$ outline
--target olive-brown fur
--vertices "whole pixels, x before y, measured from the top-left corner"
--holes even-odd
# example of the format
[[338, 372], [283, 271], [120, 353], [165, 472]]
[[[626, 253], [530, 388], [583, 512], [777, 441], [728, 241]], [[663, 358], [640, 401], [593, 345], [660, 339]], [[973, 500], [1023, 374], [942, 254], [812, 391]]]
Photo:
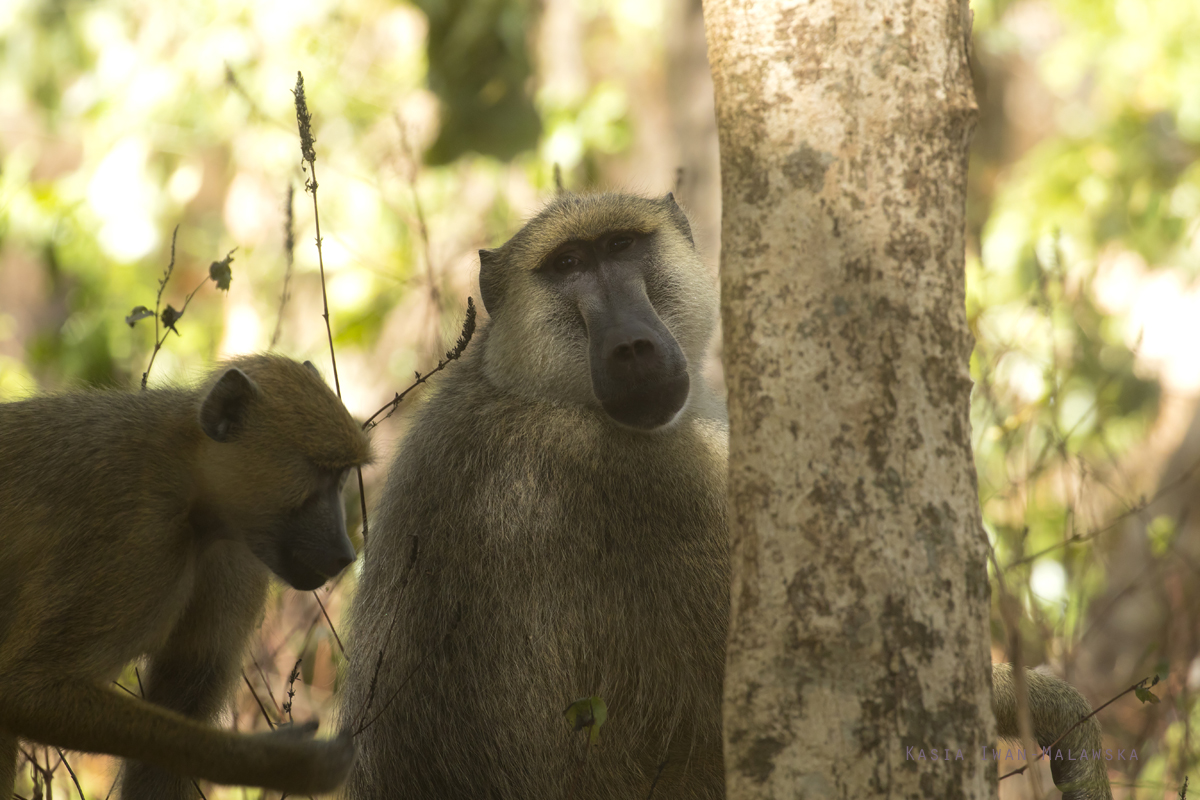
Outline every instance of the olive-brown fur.
[[[302, 792], [330, 791], [340, 783], [354, 756], [350, 740], [315, 741], [308, 725], [248, 737], [210, 727], [234, 690], [246, 641], [259, 622], [268, 585], [268, 570], [250, 550], [287, 545], [269, 539], [289, 535], [277, 522], [318, 491], [338, 492], [337, 474], [370, 458], [367, 440], [336, 397], [310, 367], [280, 357], [254, 356], [232, 360], [197, 389], [71, 393], [0, 405], [0, 797], [12, 791], [19, 736], [69, 749], [107, 753], [133, 759], [123, 768], [122, 795], [127, 798], [183, 798], [195, 795], [189, 777]], [[124, 665], [149, 654], [144, 701], [112, 687]], [[218, 409], [211, 400], [231, 385], [235, 390]], [[213, 440], [201, 419], [218, 426], [224, 441]]]
[[[1060, 737], [1092, 712], [1088, 703], [1076, 689], [1057, 677], [1033, 670], [1025, 670], [1033, 737], [1042, 749], [1055, 745], [1048, 756], [1055, 785], [1063, 792], [1063, 800], [1111, 800], [1112, 796], [1104, 757], [1101, 730], [1095, 717], [1089, 718], [1059, 742]], [[1018, 708], [1011, 664], [993, 664], [993, 704], [999, 736], [1008, 739], [1020, 739]]]
[[[341, 719], [350, 727], [375, 718], [356, 739], [360, 755], [346, 788], [352, 798], [645, 798], [661, 769], [655, 795], [666, 798], [717, 798], [723, 794], [720, 711], [728, 596], [728, 565], [725, 502], [726, 433], [721, 405], [708, 392], [698, 372], [716, 317], [716, 282], [696, 255], [683, 217], [672, 199], [648, 200], [621, 195], [561, 196], [502, 248], [485, 256], [485, 303], [492, 318], [417, 417], [400, 448], [374, 521], [354, 606], [352, 653]], [[613, 229], [655, 233], [647, 255], [646, 290], [654, 309], [687, 355], [693, 395], [673, 423], [649, 432], [626, 429], [608, 417], [591, 391], [584, 323], [532, 269], [564, 240], [593, 238]], [[597, 749], [585, 754], [587, 733], [570, 730], [562, 712], [574, 699], [600, 695], [609, 709]]]

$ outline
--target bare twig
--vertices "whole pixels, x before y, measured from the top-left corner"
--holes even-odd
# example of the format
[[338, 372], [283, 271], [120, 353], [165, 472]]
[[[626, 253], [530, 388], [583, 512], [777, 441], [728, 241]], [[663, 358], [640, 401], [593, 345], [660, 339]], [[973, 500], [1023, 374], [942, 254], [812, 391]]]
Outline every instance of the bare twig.
[[656, 787], [669, 760], [664, 759], [658, 766], [653, 780], [647, 795], [647, 800], [651, 800], [654, 794]]
[[[416, 674], [436, 648], [437, 646], [428, 648], [417, 663], [397, 686], [394, 692], [373, 716], [366, 722], [353, 731], [352, 737], [356, 737], [373, 724], [386, 710], [396, 698], [400, 692]], [[453, 627], [443, 638], [439, 644], [443, 646], [453, 633]], [[382, 649], [379, 657], [382, 658]]]
[[269, 678], [258, 662], [256, 658], [252, 657], [252, 661], [260, 677], [263, 681], [266, 690], [276, 712], [278, 714], [280, 710], [279, 704], [272, 692]]
[[244, 670], [242, 670], [242, 677], [247, 687], [250, 691], [270, 729], [274, 730], [276, 726], [254, 688]]
[[398, 406], [411, 391], [445, 368], [451, 362], [460, 358], [468, 345], [475, 331], [476, 317], [476, 310], [472, 298], [468, 297], [466, 314], [462, 330], [456, 344], [438, 363], [436, 367], [423, 375], [417, 372], [413, 383], [400, 393], [395, 394], [394, 398], [382, 407], [363, 423], [363, 429], [369, 431], [394, 413]]
[[322, 291], [323, 309], [322, 315], [326, 325], [336, 393], [341, 399], [340, 382], [337, 367], [329, 313], [323, 261], [322, 239], [319, 220], [319, 210], [317, 197], [318, 183], [315, 173], [315, 142], [311, 129], [312, 116], [307, 105], [302, 74], [298, 70], [296, 86], [293, 91], [303, 160], [307, 163], [307, 170], [310, 176], [305, 185], [305, 190], [311, 193], [313, 201], [316, 242]]
[[421, 242], [431, 300], [435, 308], [440, 304], [440, 295], [434, 274], [429, 232], [423, 205], [417, 186], [418, 170], [420, 159], [408, 136], [407, 128], [402, 118], [397, 113], [395, 117], [408, 168], [406, 176], [412, 195], [417, 224], [418, 239]]
[[76, 775], [61, 749], [56, 747], [61, 763], [65, 766], [73, 782], [81, 800], [86, 800], [84, 793], [80, 785]]
[[320, 608], [321, 613], [330, 629], [343, 656], [345, 656], [346, 652], [343, 644], [333, 624], [325, 607], [315, 590], [311, 593], [316, 600]]
[[292, 715], [293, 703], [295, 692], [294, 684], [300, 675], [300, 666], [303, 658], [298, 658], [295, 663], [289, 675], [287, 687], [287, 699], [283, 705], [283, 711], [288, 717], [289, 722], [295, 722]]
[[[160, 325], [160, 311], [162, 295], [174, 269], [176, 254], [176, 244], [179, 225], [177, 224], [173, 230], [170, 261], [159, 283], [154, 314], [155, 322], [155, 345], [149, 362], [141, 380], [141, 387], [144, 391], [147, 387], [148, 377], [156, 356], [165, 340], [165, 332], [161, 339], [159, 335]], [[127, 317], [127, 321], [132, 327], [132, 323]], [[138, 313], [136, 308], [133, 315]]]
[[[317, 197], [318, 183], [315, 173], [315, 142], [311, 129], [311, 114], [308, 108], [305, 94], [302, 73], [298, 72], [294, 94], [298, 128], [303, 159], [307, 164], [307, 168], [310, 178], [305, 184], [306, 191], [311, 192], [313, 202], [315, 227], [323, 306], [323, 316], [326, 326], [336, 393], [341, 399], [340, 383], [332, 334], [328, 304], [323, 259], [322, 239], [320, 230], [318, 201]], [[366, 506], [364, 484], [361, 465], [355, 467], [360, 496], [364, 545], [367, 538], [368, 518]]]
[[294, 266], [294, 246], [295, 242], [294, 229], [294, 187], [289, 181], [285, 213], [285, 272], [283, 286], [281, 293], [276, 327], [271, 338], [269, 349], [274, 349], [280, 337], [286, 304], [290, 298], [289, 289]]

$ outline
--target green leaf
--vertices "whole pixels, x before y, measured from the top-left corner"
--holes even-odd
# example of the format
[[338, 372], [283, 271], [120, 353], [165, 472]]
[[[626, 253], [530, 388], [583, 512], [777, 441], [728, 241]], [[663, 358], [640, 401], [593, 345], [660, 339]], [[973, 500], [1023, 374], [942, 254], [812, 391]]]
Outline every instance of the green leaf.
[[144, 306], [138, 305], [125, 318], [126, 323], [132, 328], [139, 320], [155, 316], [153, 311]]
[[578, 731], [585, 728], [589, 729], [589, 744], [596, 747], [599, 743], [599, 735], [600, 729], [607, 720], [607, 707], [601, 696], [591, 696], [578, 699], [569, 705], [563, 713], [573, 730]]
[[223, 260], [212, 262], [209, 269], [209, 276], [216, 284], [219, 289], [225, 291], [229, 290], [232, 277], [231, 266], [234, 250], [231, 250]]

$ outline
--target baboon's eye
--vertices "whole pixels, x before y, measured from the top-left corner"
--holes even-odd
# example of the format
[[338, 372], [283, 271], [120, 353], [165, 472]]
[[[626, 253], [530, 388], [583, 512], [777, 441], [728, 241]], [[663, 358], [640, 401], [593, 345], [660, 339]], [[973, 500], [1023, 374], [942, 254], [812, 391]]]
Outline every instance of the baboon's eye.
[[629, 248], [634, 242], [633, 235], [623, 234], [617, 234], [609, 238], [606, 245], [607, 252], [612, 253], [620, 252]]
[[579, 257], [570, 253], [563, 253], [553, 258], [551, 265], [552, 270], [557, 273], [564, 274], [579, 269], [582, 263]]

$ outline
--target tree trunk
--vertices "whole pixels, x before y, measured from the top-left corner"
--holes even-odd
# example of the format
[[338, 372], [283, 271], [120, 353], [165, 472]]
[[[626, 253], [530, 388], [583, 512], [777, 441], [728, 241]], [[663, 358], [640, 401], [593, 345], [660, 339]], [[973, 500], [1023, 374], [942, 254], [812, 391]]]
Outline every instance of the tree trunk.
[[994, 733], [990, 702], [986, 554], [970, 442], [968, 361], [972, 345], [964, 310], [964, 208], [968, 143], [976, 114], [965, 47], [970, 27], [966, 2], [948, 0], [874, 4], [827, 0], [714, 0], [705, 4], [705, 22], [715, 87], [722, 174], [722, 314], [730, 425], [730, 518], [733, 566], [732, 607], [724, 712], [729, 797], [995, 797], [995, 763], [981, 758]]

